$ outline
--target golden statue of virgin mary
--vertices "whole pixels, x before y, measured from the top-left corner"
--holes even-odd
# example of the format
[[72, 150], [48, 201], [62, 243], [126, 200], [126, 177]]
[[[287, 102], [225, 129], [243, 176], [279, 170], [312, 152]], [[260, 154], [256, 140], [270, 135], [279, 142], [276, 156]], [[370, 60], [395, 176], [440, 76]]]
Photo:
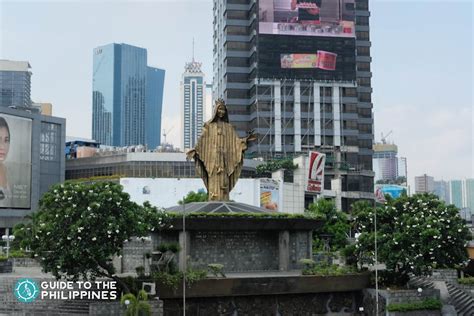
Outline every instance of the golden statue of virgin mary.
[[213, 117], [209, 121], [205, 123], [200, 137], [196, 146], [186, 153], [189, 159], [194, 159], [196, 166], [196, 170], [203, 180], [207, 189], [209, 201], [228, 201], [230, 192], [236, 184], [242, 170], [244, 153], [247, 148], [247, 143], [256, 139], [255, 135], [251, 132], [247, 137], [239, 138], [233, 127], [229, 122], [227, 109], [223, 100], [219, 98], [216, 102]]

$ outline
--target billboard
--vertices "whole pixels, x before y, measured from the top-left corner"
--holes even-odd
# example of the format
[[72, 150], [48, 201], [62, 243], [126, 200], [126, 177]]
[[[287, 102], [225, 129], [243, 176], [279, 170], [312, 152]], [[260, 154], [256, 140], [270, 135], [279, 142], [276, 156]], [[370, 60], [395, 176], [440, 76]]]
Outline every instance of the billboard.
[[273, 211], [279, 211], [279, 182], [275, 180], [271, 179], [260, 179], [260, 207]]
[[355, 0], [259, 0], [259, 34], [285, 35], [355, 38]]
[[324, 191], [324, 175], [325, 159], [326, 155], [322, 153], [311, 151], [309, 154], [309, 168], [306, 192], [321, 193]]
[[356, 81], [356, 69], [355, 52], [356, 50], [355, 39], [351, 38], [339, 38], [319, 37], [321, 38], [298, 36], [263, 35], [259, 37], [258, 46], [258, 77], [263, 78], [293, 79], [298, 80], [329, 80], [352, 81]]
[[31, 159], [32, 125], [31, 119], [14, 116], [1, 113], [0, 116], [0, 208], [30, 208], [31, 196]]
[[323, 51], [318, 51], [317, 54], [281, 54], [281, 58], [280, 60], [281, 64], [281, 68], [318, 68], [326, 70], [335, 70], [336, 64], [337, 54], [329, 52]]

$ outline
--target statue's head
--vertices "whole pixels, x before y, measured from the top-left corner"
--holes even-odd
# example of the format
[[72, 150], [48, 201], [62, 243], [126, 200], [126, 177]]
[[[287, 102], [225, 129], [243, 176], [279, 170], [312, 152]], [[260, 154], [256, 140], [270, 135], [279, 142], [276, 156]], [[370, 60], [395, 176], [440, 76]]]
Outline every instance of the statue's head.
[[219, 120], [226, 121], [224, 122], [229, 122], [227, 109], [225, 104], [224, 100], [219, 98], [215, 103], [214, 114], [212, 120], [213, 122]]

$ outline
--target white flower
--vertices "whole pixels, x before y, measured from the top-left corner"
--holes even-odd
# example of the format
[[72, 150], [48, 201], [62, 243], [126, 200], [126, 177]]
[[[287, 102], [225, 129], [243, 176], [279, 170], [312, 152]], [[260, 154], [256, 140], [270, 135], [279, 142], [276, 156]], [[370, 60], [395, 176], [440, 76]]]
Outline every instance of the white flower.
[[69, 236], [66, 238], [69, 240], [73, 239]]
[[87, 210], [90, 211], [91, 209], [91, 207], [87, 207]]
[[106, 232], [109, 234], [113, 233], [109, 230]]
[[119, 230], [118, 229], [114, 232], [119, 233]]
[[427, 228], [431, 228], [431, 225], [427, 225]]
[[59, 265], [57, 265], [57, 269], [60, 269], [62, 267]]
[[47, 234], [48, 235], [50, 235], [52, 233], [48, 231]]
[[79, 240], [81, 240], [81, 237], [79, 236], [76, 238]]
[[98, 238], [94, 237], [93, 236], [92, 241], [96, 241], [97, 239]]
[[77, 208], [75, 207], [78, 205], [74, 204], [72, 206], [73, 208]]
[[108, 238], [111, 238], [111, 235], [108, 235]]
[[462, 230], [463, 229], [458, 229], [458, 232], [461, 232]]

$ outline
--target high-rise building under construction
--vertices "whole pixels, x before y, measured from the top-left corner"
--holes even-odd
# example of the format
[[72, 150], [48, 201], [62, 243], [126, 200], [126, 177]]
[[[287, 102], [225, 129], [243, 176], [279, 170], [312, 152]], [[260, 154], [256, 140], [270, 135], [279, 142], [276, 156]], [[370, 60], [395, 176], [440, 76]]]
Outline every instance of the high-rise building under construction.
[[230, 120], [242, 137], [251, 129], [258, 135], [258, 141], [252, 144], [246, 152], [252, 157], [274, 158], [293, 156], [312, 150], [327, 152], [325, 187], [330, 188], [333, 177], [341, 178], [342, 208], [346, 210], [355, 199], [373, 199], [372, 143], [373, 133], [371, 70], [368, 0], [214, 0], [214, 23], [213, 98], [223, 98], [228, 106]]

